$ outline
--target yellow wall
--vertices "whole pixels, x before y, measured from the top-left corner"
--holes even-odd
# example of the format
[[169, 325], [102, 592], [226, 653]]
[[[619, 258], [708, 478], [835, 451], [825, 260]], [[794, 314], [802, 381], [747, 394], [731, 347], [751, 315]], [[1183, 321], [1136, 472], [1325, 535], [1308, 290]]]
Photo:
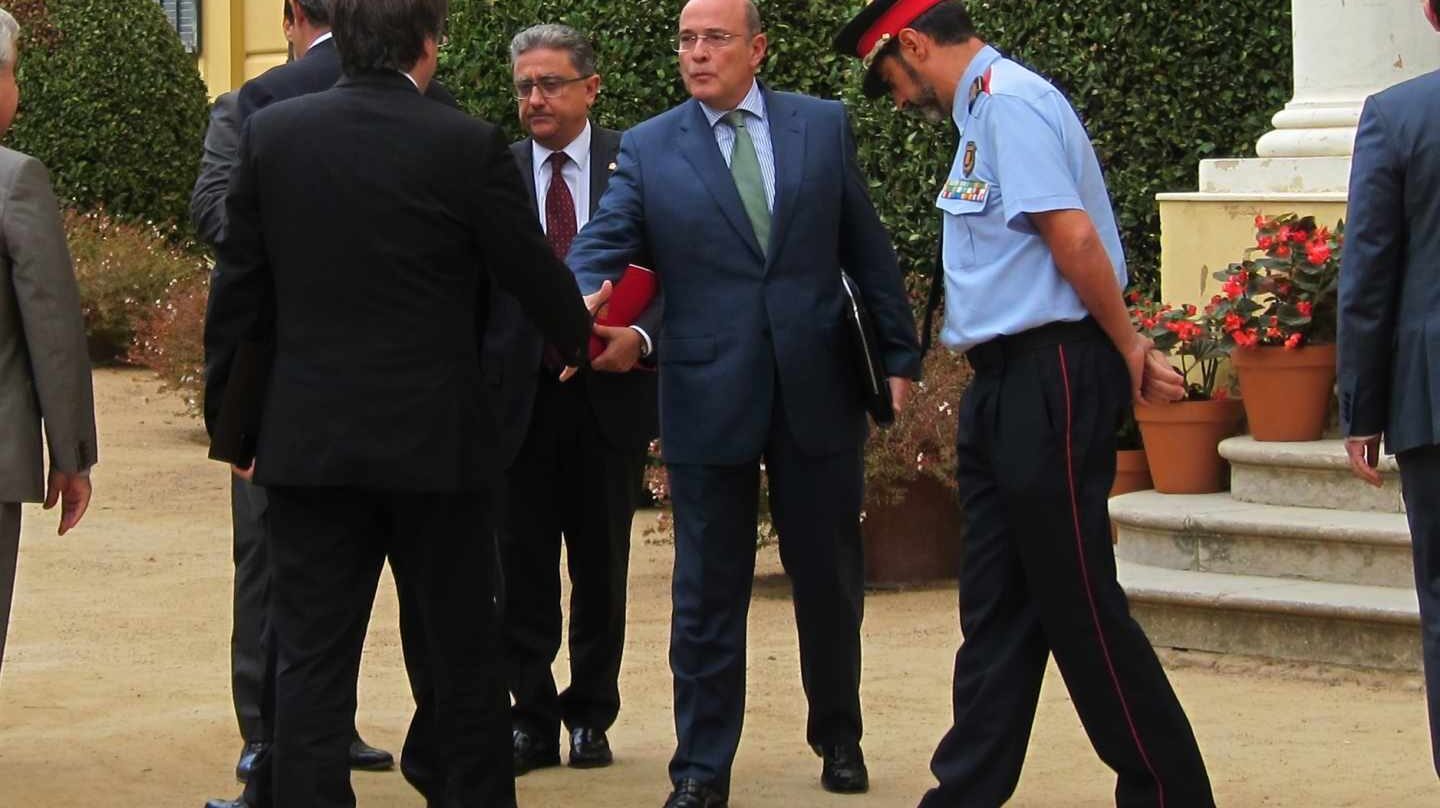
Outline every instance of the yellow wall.
[[1316, 216], [1317, 223], [1331, 227], [1345, 216], [1344, 196], [1335, 194], [1299, 194], [1239, 195], [1184, 193], [1160, 195], [1162, 299], [1167, 303], [1204, 306], [1219, 290], [1220, 284], [1212, 278], [1213, 274], [1244, 258], [1246, 248], [1254, 245], [1254, 218], [1259, 214], [1270, 216], [1286, 213]]
[[281, 25], [282, 15], [282, 0], [203, 0], [201, 13], [202, 29], [201, 52], [198, 59], [199, 68], [212, 97], [239, 87], [245, 81], [285, 61], [287, 48]]

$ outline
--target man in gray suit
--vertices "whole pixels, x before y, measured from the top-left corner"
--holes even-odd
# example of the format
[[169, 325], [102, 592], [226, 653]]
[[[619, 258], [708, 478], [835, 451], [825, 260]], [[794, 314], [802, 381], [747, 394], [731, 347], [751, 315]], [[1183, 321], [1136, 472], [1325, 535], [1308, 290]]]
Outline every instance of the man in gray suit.
[[[1388, 452], [1397, 455], [1413, 541], [1434, 764], [1440, 774], [1440, 505], [1440, 376], [1440, 330], [1434, 322], [1440, 311], [1440, 154], [1440, 70], [1387, 89], [1367, 100], [1359, 122], [1349, 190], [1348, 221], [1339, 287], [1339, 375], [1341, 415], [1351, 467], [1357, 476], [1375, 486], [1382, 484], [1377, 467], [1382, 434]], [[1430, 24], [1440, 31], [1440, 0], [1421, 0]]]
[[[0, 146], [0, 448], [0, 571], [0, 660], [3, 656], [17, 562], [22, 502], [44, 502], [47, 509], [62, 504], [59, 534], [64, 535], [82, 519], [91, 497], [89, 470], [97, 461], [92, 384], [79, 296], [57, 203], [45, 167], [32, 157]], [[15, 76], [19, 27], [10, 13], [0, 10], [0, 136], [9, 129], [16, 111], [19, 93]], [[51, 460], [47, 483], [44, 473], [42, 422]]]

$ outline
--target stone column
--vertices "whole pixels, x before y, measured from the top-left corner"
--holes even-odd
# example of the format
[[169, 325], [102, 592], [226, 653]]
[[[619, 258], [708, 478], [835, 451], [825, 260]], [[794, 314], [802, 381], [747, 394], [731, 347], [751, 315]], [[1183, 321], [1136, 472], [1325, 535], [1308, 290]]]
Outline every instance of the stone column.
[[1273, 118], [1275, 129], [1261, 138], [1256, 146], [1259, 157], [1348, 157], [1352, 153], [1355, 132], [1364, 99], [1375, 92], [1440, 67], [1440, 36], [1425, 22], [1419, 0], [1292, 0], [1292, 26], [1294, 41], [1295, 97]]

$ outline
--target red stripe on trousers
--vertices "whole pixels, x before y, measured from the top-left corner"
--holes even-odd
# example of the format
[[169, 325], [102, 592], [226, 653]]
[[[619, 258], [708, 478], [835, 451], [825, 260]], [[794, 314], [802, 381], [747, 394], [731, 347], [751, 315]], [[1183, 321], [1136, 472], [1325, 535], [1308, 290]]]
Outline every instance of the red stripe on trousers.
[[1141, 758], [1155, 783], [1160, 808], [1165, 807], [1164, 788], [1146, 752], [1122, 689], [1118, 674], [1109, 650], [1101, 624], [1085, 557], [1074, 468], [1072, 439], [1073, 419], [1071, 388], [1064, 346], [1057, 346], [1066, 398], [1066, 470], [1080, 570], [1102, 653], [1128, 726]]

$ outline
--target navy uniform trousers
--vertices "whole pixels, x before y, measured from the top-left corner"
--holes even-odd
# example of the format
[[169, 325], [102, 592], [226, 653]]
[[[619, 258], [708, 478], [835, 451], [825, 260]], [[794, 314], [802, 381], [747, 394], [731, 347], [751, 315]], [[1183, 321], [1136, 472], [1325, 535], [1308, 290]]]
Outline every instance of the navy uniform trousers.
[[1413, 546], [1414, 566], [1421, 619], [1422, 644], [1434, 767], [1440, 774], [1440, 509], [1435, 504], [1440, 501], [1440, 446], [1431, 445], [1400, 453], [1398, 457]]
[[[696, 779], [728, 795], [732, 763], [740, 740], [745, 705], [747, 612], [752, 591], [757, 538], [759, 462], [732, 466], [673, 464], [667, 466], [676, 523], [670, 662], [673, 674], [677, 747], [668, 769], [672, 780]], [[863, 553], [859, 525], [863, 483], [863, 441], [852, 449], [823, 457], [803, 453], [787, 423], [777, 382], [770, 434], [764, 452], [771, 510], [783, 567], [791, 581], [799, 641], [801, 677], [808, 704], [807, 740], [814, 746], [859, 742], [862, 730], [859, 690], [861, 667], [860, 629], [863, 617]], [[857, 407], [856, 430], [865, 428]]]
[[925, 796], [921, 808], [995, 808], [1011, 797], [1020, 776], [1049, 654], [1053, 654], [1083, 725], [1100, 758], [1117, 773], [1116, 802], [1120, 808], [1214, 806], [1210, 785], [1191, 727], [1144, 632], [1129, 614], [1127, 599], [1117, 580], [1106, 499], [1115, 474], [1116, 431], [1124, 408], [1130, 406], [1128, 373], [1121, 357], [1092, 320], [1052, 325], [984, 344], [968, 352], [976, 375], [961, 407], [958, 443], [958, 482], [968, 525], [959, 587], [963, 643], [957, 655], [953, 689], [954, 724], [933, 755], [932, 770], [941, 784]]

